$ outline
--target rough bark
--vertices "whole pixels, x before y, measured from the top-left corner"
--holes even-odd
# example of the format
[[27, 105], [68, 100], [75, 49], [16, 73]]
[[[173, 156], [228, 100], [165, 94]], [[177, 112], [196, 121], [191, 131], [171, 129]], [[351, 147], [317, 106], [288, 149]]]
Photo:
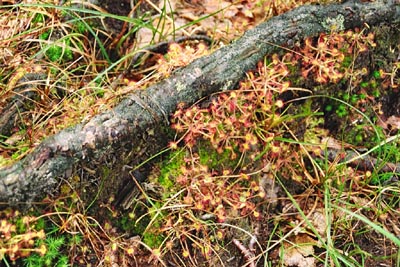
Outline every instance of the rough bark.
[[247, 71], [251, 70], [264, 56], [276, 49], [276, 45], [290, 47], [306, 37], [329, 31], [332, 26], [341, 29], [347, 29], [383, 23], [398, 23], [400, 19], [400, 4], [395, 1], [364, 3], [350, 1], [340, 4], [303, 6], [271, 19], [248, 31], [240, 39], [208, 56], [196, 60], [186, 67], [174, 73], [171, 77], [136, 94], [129, 95], [112, 110], [98, 115], [89, 121], [64, 130], [42, 142], [30, 155], [13, 165], [0, 170], [0, 200], [6, 204], [29, 203], [36, 199], [54, 191], [60, 181], [80, 171], [86, 174], [81, 177], [103, 177], [102, 182], [80, 181], [95, 192], [101, 189], [101, 195], [106, 197], [114, 193], [122, 184], [121, 170], [125, 164], [137, 163], [144, 159], [165, 144], [166, 137], [161, 133], [168, 126], [168, 117], [175, 109], [178, 103], [183, 102], [189, 105], [206, 96], [219, 91], [234, 89]]

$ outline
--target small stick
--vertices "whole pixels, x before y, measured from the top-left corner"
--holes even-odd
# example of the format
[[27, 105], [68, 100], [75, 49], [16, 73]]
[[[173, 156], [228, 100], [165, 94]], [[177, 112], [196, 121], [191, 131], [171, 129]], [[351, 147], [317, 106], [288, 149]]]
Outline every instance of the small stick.
[[236, 246], [241, 252], [246, 260], [249, 267], [256, 267], [255, 263], [254, 262], [254, 253], [252, 252], [243, 245], [239, 240], [235, 239], [233, 239], [233, 242]]
[[257, 242], [257, 237], [259, 234], [259, 228], [258, 225], [255, 229], [255, 231], [254, 236], [253, 234], [249, 242], [249, 246], [248, 246], [250, 251], [253, 253], [256, 251], [255, 246], [255, 245]]

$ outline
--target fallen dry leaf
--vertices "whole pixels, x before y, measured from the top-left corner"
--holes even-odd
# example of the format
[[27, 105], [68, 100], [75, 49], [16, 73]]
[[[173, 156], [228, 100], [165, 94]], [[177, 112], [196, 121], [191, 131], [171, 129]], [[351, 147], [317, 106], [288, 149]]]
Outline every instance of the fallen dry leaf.
[[312, 238], [306, 234], [300, 234], [296, 236], [295, 235], [293, 243], [285, 242], [284, 245], [285, 250], [284, 251], [283, 262], [285, 266], [310, 267], [316, 267], [316, 259], [312, 255], [314, 254], [314, 250], [313, 245], [317, 245], [317, 241]]
[[400, 129], [400, 117], [396, 116], [391, 116], [385, 120], [382, 116], [378, 121], [378, 126], [380, 126], [384, 129], [392, 130], [396, 130]]

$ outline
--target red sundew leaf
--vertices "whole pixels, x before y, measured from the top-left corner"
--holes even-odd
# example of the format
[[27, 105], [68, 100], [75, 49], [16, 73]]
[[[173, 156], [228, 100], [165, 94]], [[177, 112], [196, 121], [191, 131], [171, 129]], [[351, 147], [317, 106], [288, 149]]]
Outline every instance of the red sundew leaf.
[[275, 106], [279, 108], [283, 108], [284, 104], [282, 100], [278, 100], [275, 102]]
[[311, 60], [311, 64], [315, 66], [319, 66], [323, 65], [323, 61], [322, 63], [321, 60], [315, 58]]
[[246, 132], [245, 138], [244, 138], [246, 142], [249, 142], [253, 139], [254, 135], [253, 134], [248, 132], [247, 134]]
[[333, 67], [331, 66], [321, 66], [320, 69], [320, 75], [327, 74], [325, 75], [329, 76], [333, 70]]
[[254, 124], [255, 125], [252, 121], [249, 120], [251, 119], [244, 121], [243, 126], [246, 128], [250, 129], [254, 128]]
[[203, 121], [204, 113], [203, 114], [202, 110], [198, 111], [200, 112], [194, 113], [193, 118], [193, 120], [198, 121]]
[[239, 178], [247, 181], [250, 180], [250, 176], [248, 174], [244, 173], [240, 173]]
[[224, 152], [224, 148], [218, 144], [217, 150], [216, 150], [218, 154], [222, 154]]
[[236, 107], [237, 105], [236, 100], [232, 100], [230, 101], [229, 101], [228, 106], [228, 110], [231, 114], [232, 113], [236, 111]]
[[257, 219], [261, 219], [261, 215], [260, 212], [259, 212], [256, 210], [254, 210], [253, 213], [253, 217]]
[[323, 52], [327, 50], [328, 47], [326, 43], [324, 42], [326, 41], [319, 41], [317, 45], [317, 47], [319, 51], [319, 52]]
[[321, 75], [318, 75], [316, 79], [315, 78], [316, 82], [323, 84], [327, 83], [327, 78]]
[[250, 150], [250, 145], [247, 143], [243, 143], [240, 148], [240, 152], [242, 152], [242, 153]]
[[313, 48], [312, 44], [312, 40], [309, 36], [309, 38], [306, 38], [305, 42], [305, 46], [308, 47], [309, 47]]
[[183, 176], [179, 176], [176, 178], [176, 182], [181, 185], [183, 186], [187, 184], [188, 182], [188, 181], [187, 177], [182, 175]]
[[194, 199], [189, 195], [188, 195], [184, 197], [183, 200], [184, 203], [190, 205], [194, 203]]
[[305, 55], [301, 61], [303, 66], [307, 66], [311, 61], [311, 57], [307, 56], [306, 57]]
[[178, 147], [178, 143], [176, 142], [171, 141], [171, 143], [170, 141], [168, 145], [172, 150], [176, 150]]
[[174, 113], [172, 117], [174, 119], [181, 117], [183, 114], [183, 113], [182, 109], [177, 109]]
[[343, 78], [343, 74], [339, 72], [335, 71], [334, 72], [330, 77], [330, 78], [333, 82], [337, 82], [339, 80]]
[[196, 142], [193, 140], [188, 141], [186, 143], [186, 145], [189, 149], [193, 148]]
[[366, 45], [364, 44], [359, 44], [358, 49], [360, 53], [367, 51], [368, 51], [368, 49]]
[[251, 181], [250, 186], [250, 188], [254, 191], [259, 191], [260, 189], [259, 184], [255, 181]]
[[205, 210], [205, 205], [204, 207], [203, 203], [199, 202], [196, 202], [195, 208], [199, 210], [203, 210], [201, 211]]
[[347, 54], [353, 54], [353, 47], [351, 46], [347, 49], [346, 53], [347, 51]]
[[336, 55], [336, 60], [339, 62], [343, 62], [345, 58], [345, 55], [342, 53], [337, 52], [339, 53]]

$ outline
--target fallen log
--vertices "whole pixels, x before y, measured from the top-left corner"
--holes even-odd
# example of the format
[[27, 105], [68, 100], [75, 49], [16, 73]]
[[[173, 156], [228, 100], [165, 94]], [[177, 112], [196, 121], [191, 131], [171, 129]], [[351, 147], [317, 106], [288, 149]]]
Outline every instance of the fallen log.
[[123, 166], [140, 163], [167, 143], [166, 133], [168, 126], [168, 117], [175, 109], [178, 103], [191, 104], [216, 92], [234, 89], [247, 71], [251, 70], [266, 54], [271, 53], [279, 46], [291, 47], [306, 37], [329, 31], [333, 29], [342, 30], [362, 27], [366, 24], [371, 26], [383, 23], [398, 23], [400, 19], [400, 4], [396, 1], [364, 3], [351, 1], [340, 4], [302, 6], [284, 14], [275, 17], [246, 32], [240, 39], [208, 56], [196, 60], [186, 67], [177, 71], [169, 78], [144, 90], [127, 96], [113, 109], [96, 116], [89, 121], [61, 131], [57, 134], [46, 139], [30, 154], [18, 162], [0, 170], [0, 202], [6, 205], [29, 204], [55, 191], [59, 183], [70, 176], [80, 174], [81, 194], [87, 194], [89, 199], [100, 195], [102, 200], [117, 192], [127, 178]]

